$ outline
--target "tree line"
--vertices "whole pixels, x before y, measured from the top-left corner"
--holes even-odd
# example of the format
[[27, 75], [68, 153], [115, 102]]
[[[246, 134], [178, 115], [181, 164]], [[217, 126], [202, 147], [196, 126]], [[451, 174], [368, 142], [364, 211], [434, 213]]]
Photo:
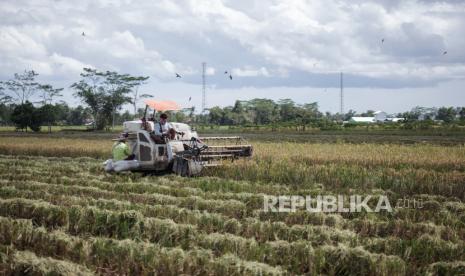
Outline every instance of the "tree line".
[[[276, 101], [265, 99], [255, 99], [248, 101], [238, 101], [232, 106], [210, 108], [208, 116], [202, 119], [205, 124], [237, 126], [267, 126], [271, 128], [288, 127], [294, 127], [298, 130], [304, 130], [308, 127], [323, 129], [335, 129], [348, 128], [361, 124], [347, 122], [353, 117], [372, 117], [376, 114], [374, 110], [369, 110], [361, 113], [351, 110], [344, 114], [327, 112], [323, 113], [318, 110], [318, 105], [316, 102], [304, 104], [298, 104], [290, 99], [283, 99]], [[436, 124], [454, 124], [465, 125], [465, 107], [451, 107], [429, 108], [416, 106], [409, 111], [389, 115], [390, 117], [403, 118], [399, 123], [385, 122], [383, 124], [392, 127], [411, 129], [426, 128]]]
[[[73, 95], [81, 100], [82, 104], [76, 107], [71, 107], [65, 102], [61, 100], [63, 88], [56, 88], [49, 84], [41, 84], [36, 81], [37, 73], [33, 70], [15, 74], [12, 79], [0, 82], [0, 125], [14, 125], [17, 129], [38, 131], [45, 124], [51, 132], [51, 125], [80, 125], [87, 124], [91, 127], [98, 130], [109, 129], [127, 120], [142, 117], [144, 110], [136, 107], [140, 99], [153, 96], [139, 93], [139, 89], [150, 78], [145, 76], [135, 76], [109, 71], [100, 71], [90, 68], [83, 68], [80, 80], [69, 87], [74, 91]], [[215, 106], [200, 114], [196, 114], [194, 107], [186, 108], [181, 111], [170, 114], [173, 121], [204, 125], [231, 126], [266, 126], [272, 129], [282, 127], [294, 127], [303, 131], [308, 127], [324, 129], [341, 127], [343, 122], [354, 116], [373, 116], [374, 111], [370, 110], [360, 113], [350, 110], [344, 114], [327, 112], [323, 113], [319, 111], [317, 102], [298, 104], [290, 99], [283, 99], [276, 101], [258, 98], [246, 101], [237, 101], [231, 106], [221, 107]], [[414, 128], [416, 123], [421, 121], [422, 126], [435, 123], [439, 121], [447, 124], [465, 124], [465, 107], [448, 107], [434, 108], [416, 107], [409, 111], [392, 115], [403, 118], [403, 126]], [[121, 109], [128, 103], [132, 106], [132, 111]], [[31, 98], [40, 100], [31, 103]], [[346, 128], [351, 125], [345, 124]]]
[[[0, 120], [2, 124], [14, 124], [18, 129], [27, 131], [28, 128], [37, 132], [44, 124], [48, 125], [49, 133], [53, 124], [61, 123], [82, 124], [89, 118], [93, 123], [93, 127], [99, 130], [108, 129], [110, 125], [114, 127], [118, 119], [129, 114], [129, 112], [119, 114], [124, 104], [132, 103], [135, 113], [138, 99], [151, 96], [145, 94], [139, 95], [139, 87], [146, 82], [149, 77], [141, 76], [135, 76], [109, 71], [102, 72], [91, 68], [84, 68], [79, 81], [70, 86], [74, 91], [74, 96], [80, 98], [85, 107], [70, 108], [64, 101], [56, 102], [61, 97], [63, 88], [55, 88], [51, 85], [38, 83], [35, 78], [39, 75], [32, 70], [14, 74], [12, 79], [0, 82]], [[32, 98], [41, 98], [36, 102], [30, 102]]]

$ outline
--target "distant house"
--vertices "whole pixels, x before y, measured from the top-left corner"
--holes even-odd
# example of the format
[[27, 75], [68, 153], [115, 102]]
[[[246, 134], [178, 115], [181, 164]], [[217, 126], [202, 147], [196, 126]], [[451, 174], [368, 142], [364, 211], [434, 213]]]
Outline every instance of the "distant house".
[[351, 123], [374, 123], [375, 121], [375, 117], [353, 117], [348, 121]]
[[387, 113], [383, 111], [377, 111], [373, 113], [374, 117], [352, 117], [349, 121], [349, 122], [354, 123], [366, 123], [385, 122], [397, 122], [402, 121], [405, 119], [403, 118], [398, 118], [388, 117]]
[[399, 118], [395, 117], [397, 118], [387, 118], [388, 121], [395, 122], [400, 122], [405, 120], [405, 118]]
[[387, 120], [387, 113], [383, 111], [378, 111], [374, 112], [374, 120], [378, 122], [383, 122]]

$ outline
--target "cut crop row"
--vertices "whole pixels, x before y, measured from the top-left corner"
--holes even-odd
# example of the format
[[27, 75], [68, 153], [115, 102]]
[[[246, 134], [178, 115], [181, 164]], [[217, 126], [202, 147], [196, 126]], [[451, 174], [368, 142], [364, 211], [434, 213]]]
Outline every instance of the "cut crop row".
[[15, 220], [0, 217], [0, 243], [13, 246], [22, 250], [31, 250], [40, 255], [47, 256], [60, 256], [60, 258], [84, 265], [101, 274], [109, 273], [138, 275], [156, 273], [156, 274], [171, 275], [187, 274], [194, 275], [224, 275], [228, 274], [237, 275], [244, 273], [255, 275], [278, 275], [284, 273], [277, 267], [271, 267], [262, 263], [244, 261], [232, 255], [226, 255], [216, 258], [209, 250], [195, 249], [186, 251], [178, 248], [165, 248], [155, 244], [139, 241], [91, 237], [86, 239], [69, 235], [60, 231], [47, 232], [45, 228], [35, 228], [29, 220]]
[[234, 200], [207, 200], [196, 196], [184, 197], [177, 197], [160, 194], [150, 193], [136, 193], [128, 192], [126, 193], [114, 191], [109, 186], [107, 190], [98, 188], [91, 185], [81, 186], [76, 185], [52, 184], [47, 184], [46, 182], [28, 181], [18, 180], [10, 181], [0, 180], [0, 186], [13, 186], [24, 189], [34, 191], [39, 191], [42, 189], [47, 189], [59, 191], [69, 195], [78, 195], [78, 194], [95, 197], [101, 197], [109, 199], [121, 199], [148, 204], [157, 204], [176, 205], [184, 208], [196, 210], [203, 210], [215, 213], [219, 213], [236, 218], [242, 218], [247, 216], [247, 208], [244, 203]]
[[153, 217], [167, 219], [171, 219], [177, 223], [186, 224], [192, 224], [196, 226], [198, 230], [207, 233], [227, 233], [249, 238], [254, 238], [260, 242], [279, 240], [293, 241], [304, 240], [310, 241], [313, 245], [347, 243], [352, 243], [355, 239], [355, 233], [347, 230], [341, 230], [326, 226], [300, 225], [289, 226], [281, 222], [260, 221], [255, 218], [247, 218], [239, 221], [235, 219], [228, 218], [221, 215], [185, 209], [170, 205], [154, 205], [134, 204], [127, 202], [115, 200], [97, 199], [47, 194], [45, 191], [32, 193], [27, 191], [15, 190], [10, 187], [4, 189], [0, 187], [0, 195], [5, 198], [13, 198], [18, 197], [32, 199], [38, 199], [45, 200], [56, 205], [71, 207], [72, 205], [89, 206], [95, 206], [100, 209], [115, 211], [119, 211], [132, 210], [140, 212], [144, 217]]
[[65, 275], [88, 276], [95, 275], [91, 271], [84, 266], [65, 261], [59, 260], [49, 257], [44, 258], [38, 256], [32, 252], [28, 251], [20, 251], [13, 248], [0, 245], [0, 250], [5, 251], [3, 259], [0, 263], [0, 273], [3, 275]]
[[[280, 216], [284, 216], [284, 219], [290, 224], [301, 224], [306, 223], [305, 219], [307, 215], [313, 217], [315, 215], [301, 212], [299, 216], [292, 214], [274, 214], [276, 213], [264, 214], [261, 212], [263, 207], [263, 195], [254, 195], [246, 194], [244, 199], [238, 194], [227, 194], [224, 196], [218, 196], [219, 193], [209, 194], [206, 198], [234, 198], [241, 199], [245, 201], [237, 201], [234, 199], [203, 199], [196, 196], [176, 197], [170, 197], [168, 194], [188, 195], [188, 191], [171, 188], [175, 191], [168, 191], [169, 187], [163, 186], [144, 184], [111, 184], [93, 180], [89, 181], [77, 180], [64, 177], [59, 180], [46, 177], [40, 180], [77, 187], [83, 186], [88, 187], [97, 187], [104, 190], [128, 193], [136, 192], [138, 194], [144, 194], [147, 192], [162, 191], [162, 194], [157, 194], [158, 199], [162, 199], [169, 204], [175, 204], [192, 209], [197, 206], [201, 210], [213, 200], [215, 204], [209, 206], [221, 206], [226, 203], [229, 207], [222, 210], [217, 210], [207, 209], [208, 211], [225, 213], [221, 211], [233, 212], [236, 218], [241, 218], [245, 216], [259, 216], [278, 221]], [[429, 200], [424, 202], [424, 206], [421, 210], [415, 209], [396, 209], [394, 213], [389, 214], [389, 218], [406, 219], [417, 221], [429, 220], [437, 224], [441, 224], [456, 227], [461, 227], [460, 217], [465, 205], [458, 202], [453, 205], [442, 205], [434, 200]], [[16, 180], [26, 181], [29, 179], [37, 178], [33, 174], [29, 175], [11, 173], [9, 177]], [[343, 217], [351, 218], [362, 217], [366, 215], [363, 213], [341, 213]], [[391, 204], [396, 204], [398, 196], [393, 195], [389, 197], [392, 202]], [[234, 206], [240, 207], [237, 210], [230, 208]], [[456, 210], [454, 215], [450, 212]], [[293, 221], [294, 217], [298, 220]], [[378, 215], [382, 216], [383, 212]]]
[[[88, 234], [122, 239], [126, 238], [148, 240], [164, 246], [174, 246], [179, 245], [186, 249], [194, 248], [196, 246], [211, 250], [218, 256], [231, 253], [245, 260], [263, 262], [273, 266], [280, 266], [293, 272], [300, 273], [310, 270], [320, 262], [322, 252], [331, 255], [332, 247], [323, 246], [318, 250], [314, 250], [310, 243], [303, 241], [299, 241], [290, 243], [282, 241], [259, 243], [253, 239], [249, 239], [229, 234], [201, 234], [192, 225], [183, 225], [163, 220], [144, 218], [136, 212], [116, 212], [103, 211], [93, 208], [70, 207], [66, 209], [64, 217], [69, 221], [64, 226], [70, 234], [77, 235]], [[4, 200], [0, 210], [8, 208], [7, 216], [15, 218], [29, 218], [36, 222], [42, 222], [44, 226], [51, 227], [56, 221], [56, 206], [50, 206], [50, 212], [39, 203], [39, 208], [35, 208], [36, 203], [23, 200]], [[374, 258], [387, 263], [400, 261], [392, 256], [388, 257], [381, 254], [372, 254], [366, 251], [366, 258]], [[375, 261], [369, 269], [376, 269]], [[47, 218], [51, 218], [52, 225], [48, 224]]]
[[[156, 245], [128, 240], [121, 241], [103, 238], [91, 238], [87, 240], [67, 235], [61, 232], [47, 232], [42, 228], [33, 228], [25, 222], [8, 219], [3, 219], [8, 227], [4, 227], [6, 239], [18, 246], [33, 248], [44, 254], [55, 254], [71, 259], [76, 262], [86, 262], [90, 255], [93, 259], [88, 261], [95, 266], [100, 266], [118, 272], [138, 272], [155, 270], [164, 274], [186, 273], [193, 274], [205, 274], [203, 273], [218, 274], [225, 273], [238, 275], [242, 273], [268, 275], [281, 273], [278, 267], [271, 267], [263, 264], [243, 261], [232, 255], [227, 254], [219, 258], [215, 258], [206, 250], [194, 250], [184, 251], [180, 249], [161, 248]], [[293, 272], [315, 274], [357, 273], [384, 275], [401, 274], [405, 272], [405, 264], [400, 258], [381, 254], [372, 254], [360, 248], [350, 248], [339, 246], [325, 246], [314, 249], [303, 244], [299, 251], [284, 242], [277, 242], [272, 244], [272, 252], [266, 252], [270, 258], [283, 258], [294, 267]], [[210, 241], [203, 241], [208, 244], [217, 237], [210, 237]], [[44, 244], [48, 246], [40, 247]]]
[[[315, 183], [322, 183], [326, 189], [372, 189], [376, 188], [389, 189], [396, 193], [407, 195], [411, 195], [419, 193], [432, 194], [437, 194], [447, 196], [454, 196], [465, 200], [465, 187], [461, 184], [465, 182], [465, 172], [451, 170], [444, 172], [439, 172], [422, 169], [400, 168], [402, 169], [382, 168], [378, 168], [370, 170], [364, 167], [355, 165], [343, 165], [335, 164], [304, 166], [290, 166], [287, 164], [281, 164], [277, 161], [271, 160], [267, 166], [246, 164], [243, 166], [239, 163], [233, 166], [226, 166], [213, 173], [223, 177], [238, 179], [248, 180], [256, 182], [279, 183], [286, 184], [290, 186], [305, 187], [309, 188], [314, 187]], [[114, 176], [118, 179], [124, 179], [125, 176]]]
[[[313, 232], [308, 230], [315, 227], [300, 227], [294, 224], [305, 225], [325, 225], [352, 230], [365, 236], [386, 236], [391, 235], [412, 238], [427, 232], [449, 240], [464, 239], [465, 233], [463, 225], [456, 219], [456, 225], [436, 226], [423, 223], [416, 223], [409, 220], [393, 220], [395, 219], [377, 221], [364, 219], [355, 219], [351, 221], [345, 221], [338, 215], [301, 211], [293, 213], [261, 213], [261, 222], [253, 218], [243, 218], [238, 221], [216, 214], [200, 213], [195, 210], [185, 209], [178, 206], [168, 207], [164, 204], [152, 204], [132, 202], [119, 207], [119, 209], [131, 209], [140, 211], [147, 216], [169, 218], [182, 223], [196, 224], [208, 232], [222, 231], [240, 235], [253, 236], [260, 240], [268, 240], [276, 238], [287, 240], [294, 240], [307, 237]], [[33, 183], [14, 183], [14, 186], [23, 189], [31, 189], [35, 192], [30, 192], [19, 190], [12, 190], [10, 186], [0, 190], [3, 195], [9, 197], [26, 197], [34, 199], [41, 199], [60, 204], [67, 202], [59, 198], [64, 195], [74, 195], [79, 194], [87, 198], [100, 198], [102, 194], [84, 194], [75, 190], [76, 186], [66, 187], [56, 187], [52, 185]], [[81, 205], [90, 204], [89, 199], [79, 199], [75, 203]], [[279, 215], [289, 226], [279, 224]], [[110, 200], [108, 208], [116, 208]], [[260, 235], [255, 232], [265, 232]], [[52, 194], [43, 194], [50, 191]], [[117, 198], [109, 196], [113, 200]], [[439, 219], [443, 215], [439, 213]], [[280, 233], [277, 237], [276, 232]], [[268, 222], [270, 220], [275, 222]]]

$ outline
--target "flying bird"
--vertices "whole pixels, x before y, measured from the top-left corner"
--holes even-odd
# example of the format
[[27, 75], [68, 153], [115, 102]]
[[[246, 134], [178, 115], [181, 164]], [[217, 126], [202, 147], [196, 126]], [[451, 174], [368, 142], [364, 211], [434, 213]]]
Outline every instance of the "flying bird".
[[384, 43], [385, 39], [383, 37], [381, 40], [382, 45]]
[[228, 71], [225, 71], [224, 74], [228, 74]]
[[181, 74], [180, 76], [178, 73], [174, 73], [176, 74], [176, 78], [181, 78]]
[[85, 36], [85, 34], [86, 33], [82, 32], [82, 36]]
[[449, 52], [445, 51], [444, 50], [443, 55], [445, 55]]
[[231, 81], [232, 79], [232, 75], [230, 73], [229, 77]]
[[191, 101], [191, 97], [189, 97], [189, 103]]

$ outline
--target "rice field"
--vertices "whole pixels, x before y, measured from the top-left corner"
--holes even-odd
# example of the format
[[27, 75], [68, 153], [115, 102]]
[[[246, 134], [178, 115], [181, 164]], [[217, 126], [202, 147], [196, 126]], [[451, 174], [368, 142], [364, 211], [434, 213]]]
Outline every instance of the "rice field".
[[[140, 173], [105, 174], [100, 163], [109, 156], [112, 141], [97, 139], [29, 137], [0, 138], [0, 274], [63, 275], [299, 275], [405, 275], [409, 274], [454, 275], [465, 274], [465, 146], [461, 144], [447, 146], [425, 143], [403, 144], [273, 142], [253, 141], [255, 157], [251, 160], [227, 163], [223, 167], [204, 171], [203, 177], [183, 178], [172, 175], [144, 175]], [[264, 196], [299, 195], [341, 195], [386, 195], [392, 205], [406, 198], [422, 201], [422, 208], [394, 208], [392, 212], [323, 213], [301, 209], [288, 213], [264, 212]]]

